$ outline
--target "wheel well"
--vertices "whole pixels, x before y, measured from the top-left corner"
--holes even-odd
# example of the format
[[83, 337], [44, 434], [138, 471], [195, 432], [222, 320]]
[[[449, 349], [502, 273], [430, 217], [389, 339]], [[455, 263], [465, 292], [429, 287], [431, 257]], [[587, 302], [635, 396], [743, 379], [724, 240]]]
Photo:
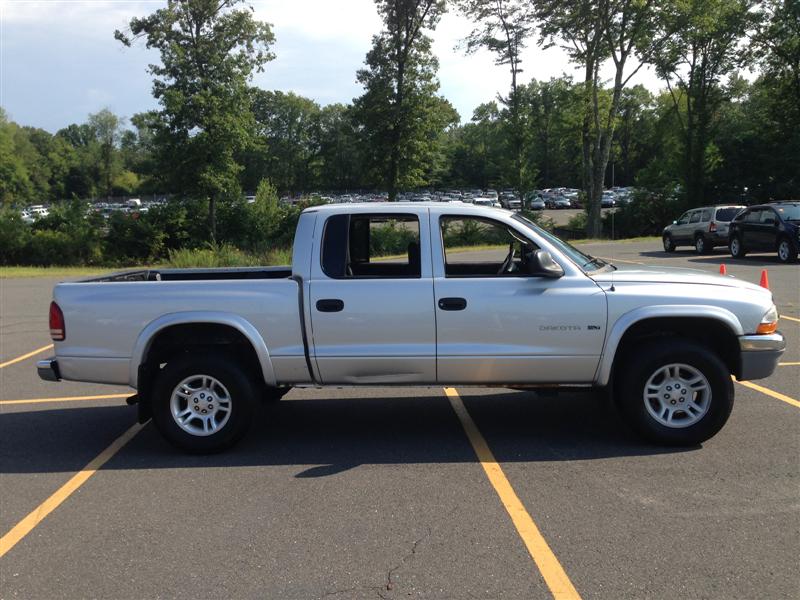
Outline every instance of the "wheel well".
[[141, 363], [149, 365], [151, 369], [158, 370], [160, 366], [177, 356], [190, 352], [222, 351], [232, 356], [250, 372], [261, 375], [261, 368], [257, 353], [248, 338], [238, 330], [232, 326], [210, 323], [191, 323], [167, 327], [157, 333], [151, 343]]
[[661, 338], [679, 338], [692, 340], [713, 351], [724, 363], [731, 374], [738, 374], [740, 368], [738, 339], [734, 332], [724, 323], [716, 319], [700, 317], [659, 317], [640, 321], [632, 325], [624, 334], [618, 345], [613, 364], [612, 373], [625, 362], [626, 355], [631, 353], [641, 341]]

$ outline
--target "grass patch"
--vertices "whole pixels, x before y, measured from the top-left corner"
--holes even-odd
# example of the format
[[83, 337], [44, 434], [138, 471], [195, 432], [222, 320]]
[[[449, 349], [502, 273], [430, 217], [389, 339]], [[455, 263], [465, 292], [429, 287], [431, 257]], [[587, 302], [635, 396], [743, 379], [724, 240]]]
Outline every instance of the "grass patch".
[[573, 240], [569, 240], [569, 244], [576, 245], [594, 243], [620, 243], [651, 242], [661, 242], [661, 236], [642, 236], [640, 237], [626, 238], [611, 240], [613, 239], [595, 238], [590, 238]]
[[277, 249], [258, 254], [247, 253], [232, 246], [224, 244], [220, 246], [198, 249], [184, 249], [170, 252], [169, 258], [164, 267], [169, 268], [216, 268], [291, 265], [292, 253], [290, 249]]
[[54, 266], [50, 267], [28, 266], [0, 266], [0, 279], [17, 278], [65, 277], [77, 277], [98, 275], [115, 270], [122, 270], [108, 267], [76, 267]]

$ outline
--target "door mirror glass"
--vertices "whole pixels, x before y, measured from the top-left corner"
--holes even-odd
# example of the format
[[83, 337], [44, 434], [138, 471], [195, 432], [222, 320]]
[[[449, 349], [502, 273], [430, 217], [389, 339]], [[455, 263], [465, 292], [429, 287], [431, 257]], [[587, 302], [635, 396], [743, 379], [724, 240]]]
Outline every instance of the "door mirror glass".
[[527, 254], [527, 259], [528, 275], [535, 276], [553, 278], [558, 278], [564, 276], [564, 269], [556, 262], [548, 251], [539, 249], [535, 249]]

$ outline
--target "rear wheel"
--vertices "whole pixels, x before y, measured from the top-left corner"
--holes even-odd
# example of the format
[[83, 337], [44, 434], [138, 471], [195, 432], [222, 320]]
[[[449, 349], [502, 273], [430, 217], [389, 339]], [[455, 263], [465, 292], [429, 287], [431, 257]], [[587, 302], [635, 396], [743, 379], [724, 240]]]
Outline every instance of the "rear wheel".
[[692, 341], [666, 337], [641, 344], [627, 355], [620, 371], [616, 399], [624, 417], [633, 429], [652, 442], [667, 445], [696, 445], [714, 436], [725, 424], [732, 410], [734, 395], [733, 385], [726, 367], [719, 357], [705, 347]]
[[788, 238], [784, 237], [778, 241], [777, 255], [780, 262], [785, 263], [795, 262], [798, 257], [798, 250], [797, 246], [792, 244]]
[[746, 253], [742, 240], [740, 236], [734, 236], [729, 243], [729, 247], [730, 253], [733, 258], [744, 258]]
[[216, 353], [197, 356], [188, 354], [170, 361], [160, 373], [155, 383], [152, 399], [153, 420], [160, 433], [175, 446], [192, 453], [211, 453], [220, 451], [233, 445], [245, 434], [251, 424], [255, 406], [255, 387], [250, 377], [238, 364], [225, 355]]
[[698, 235], [695, 240], [695, 250], [697, 254], [702, 255], [708, 253], [709, 249], [709, 245], [707, 241], [703, 235]]
[[665, 234], [662, 238], [663, 247], [665, 252], [674, 252], [676, 247], [674, 242], [672, 238], [669, 234]]

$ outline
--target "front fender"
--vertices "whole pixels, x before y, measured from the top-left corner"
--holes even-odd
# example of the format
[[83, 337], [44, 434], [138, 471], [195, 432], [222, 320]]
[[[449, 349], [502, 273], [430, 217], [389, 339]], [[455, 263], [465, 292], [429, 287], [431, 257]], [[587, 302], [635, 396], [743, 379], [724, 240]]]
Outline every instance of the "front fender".
[[626, 331], [635, 324], [644, 320], [652, 318], [710, 318], [721, 322], [729, 328], [737, 337], [744, 334], [742, 326], [738, 319], [731, 311], [717, 306], [703, 305], [654, 305], [637, 308], [624, 314], [618, 319], [609, 332], [604, 347], [602, 357], [595, 376], [595, 385], [606, 386], [609, 381], [614, 360], [620, 342]]
[[272, 386], [277, 385], [273, 367], [267, 346], [259, 331], [250, 322], [238, 315], [220, 311], [184, 311], [186, 312], [170, 313], [162, 316], [149, 323], [141, 332], [138, 337], [131, 355], [129, 378], [131, 387], [137, 388], [139, 367], [150, 348], [152, 342], [156, 335], [165, 328], [177, 325], [196, 324], [215, 324], [229, 326], [237, 330], [246, 337], [254, 349], [259, 361], [265, 383]]

